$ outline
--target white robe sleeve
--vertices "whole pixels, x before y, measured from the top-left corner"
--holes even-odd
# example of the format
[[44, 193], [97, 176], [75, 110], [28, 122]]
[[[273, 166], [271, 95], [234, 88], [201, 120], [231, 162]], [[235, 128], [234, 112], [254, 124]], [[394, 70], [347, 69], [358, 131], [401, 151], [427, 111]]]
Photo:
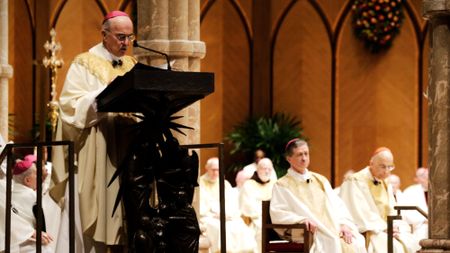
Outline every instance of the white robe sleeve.
[[292, 212], [293, 208], [290, 204], [298, 201], [293, 199], [289, 190], [276, 184], [275, 184], [273, 188], [271, 201], [270, 206], [270, 215], [273, 223], [282, 224], [293, 224], [302, 223], [307, 217], [299, 214], [301, 212]]
[[[405, 189], [402, 196], [404, 196], [402, 205], [406, 205], [417, 206], [427, 213], [428, 213], [428, 209], [424, 193], [420, 185], [414, 185]], [[418, 212], [414, 210], [415, 211], [402, 211], [402, 215], [408, 223], [416, 226], [423, 223], [427, 222], [426, 218]]]
[[88, 71], [85, 67], [74, 62], [70, 67], [67, 74], [63, 89], [60, 96], [61, 119], [65, 122], [79, 129], [87, 128], [97, 123], [105, 113], [97, 113], [95, 100], [96, 96], [102, 92], [106, 88], [106, 84], [101, 83], [100, 80], [90, 73]]
[[363, 192], [365, 191], [358, 181], [355, 179], [349, 179], [344, 182], [341, 187], [340, 194], [341, 198], [347, 206], [349, 210], [352, 215], [354, 220], [357, 225], [360, 232], [371, 231], [377, 233], [383, 231], [387, 229], [387, 225], [385, 221], [381, 218], [375, 205], [372, 200], [369, 192]]
[[[23, 219], [12, 211], [11, 212], [11, 233], [10, 242], [11, 248], [17, 247], [22, 243], [27, 241], [32, 236], [34, 232], [34, 228], [29, 224], [29, 222]], [[6, 211], [5, 207], [6, 197], [6, 182], [3, 178], [0, 181], [0, 243], [0, 252], [5, 249], [5, 233], [6, 233], [5, 229], [6, 223], [5, 219]]]
[[242, 214], [253, 219], [258, 219], [261, 215], [261, 201], [260, 201], [256, 198], [257, 194], [253, 188], [249, 181], [245, 182], [239, 194], [239, 206]]
[[241, 219], [241, 213], [239, 207], [239, 197], [237, 192], [233, 190], [232, 186], [229, 182], [225, 180], [224, 184], [225, 186], [225, 210], [226, 218], [229, 219]]
[[358, 229], [355, 224], [353, 218], [350, 213], [346, 205], [342, 200], [331, 187], [331, 186], [327, 180], [325, 185], [324, 183], [324, 185], [325, 191], [330, 201], [331, 205], [333, 209], [333, 213], [336, 215], [337, 221], [339, 225], [345, 225], [352, 229], [354, 232], [358, 232]]

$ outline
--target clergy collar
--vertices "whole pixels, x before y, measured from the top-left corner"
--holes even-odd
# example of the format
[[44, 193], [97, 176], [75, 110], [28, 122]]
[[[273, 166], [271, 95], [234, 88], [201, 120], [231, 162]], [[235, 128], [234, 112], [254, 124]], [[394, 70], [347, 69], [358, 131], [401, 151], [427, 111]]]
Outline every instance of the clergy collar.
[[111, 61], [122, 61], [121, 57], [118, 57], [110, 53]]
[[288, 169], [288, 174], [295, 178], [296, 179], [304, 182], [308, 182], [310, 181], [312, 176], [308, 169], [305, 169], [305, 173], [304, 174], [300, 174], [300, 173], [291, 168]]
[[374, 177], [372, 181], [375, 186], [380, 185], [382, 182]]
[[[119, 57], [116, 56], [112, 54], [108, 51], [109, 54], [111, 59], [112, 66], [115, 68], [115, 67], [119, 67], [122, 66], [123, 62], [123, 60]], [[106, 48], [105, 49], [106, 51]]]
[[90, 50], [89, 51], [103, 58], [104, 58], [112, 63], [114, 61], [116, 62], [123, 61], [121, 57], [118, 57], [110, 53], [103, 44], [104, 43], [100, 43]]
[[17, 182], [14, 179], [13, 182], [11, 186], [12, 188], [12, 192], [26, 191], [33, 195], [36, 194], [36, 191], [29, 187], [21, 183]]
[[123, 63], [121, 59], [117, 59], [119, 60], [114, 60], [112, 61], [112, 65], [114, 68], [120, 66], [118, 67], [122, 66]]
[[376, 186], [381, 185], [383, 181], [384, 180], [379, 179], [374, 176], [373, 175], [371, 172], [369, 167], [367, 167], [371, 178], [372, 178], [372, 183]]

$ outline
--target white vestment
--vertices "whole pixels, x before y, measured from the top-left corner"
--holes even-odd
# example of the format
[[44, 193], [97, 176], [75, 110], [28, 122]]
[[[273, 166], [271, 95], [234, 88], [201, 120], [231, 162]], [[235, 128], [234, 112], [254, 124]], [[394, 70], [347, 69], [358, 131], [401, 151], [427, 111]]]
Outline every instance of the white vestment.
[[239, 205], [242, 215], [251, 219], [251, 223], [249, 225], [254, 229], [255, 233], [255, 237], [257, 245], [257, 252], [261, 252], [261, 235], [262, 217], [261, 219], [262, 211], [262, 201], [270, 200], [272, 195], [272, 190], [275, 180], [270, 180], [269, 182], [262, 184], [253, 179], [250, 179], [245, 182], [240, 192], [239, 199]]
[[[423, 187], [419, 184], [415, 184], [406, 188], [403, 192], [403, 201], [400, 205], [414, 206], [418, 207], [428, 214], [428, 207]], [[418, 240], [424, 239], [428, 238], [428, 219], [416, 211], [402, 211], [402, 216], [404, 216], [406, 221], [412, 226], [413, 230], [413, 234], [416, 238]]]
[[[392, 187], [385, 181], [378, 181], [375, 183], [374, 178], [367, 167], [362, 170], [348, 177], [341, 186], [340, 195], [342, 199], [346, 204], [354, 219], [361, 233], [365, 233], [369, 240], [369, 245], [368, 252], [387, 252], [387, 215], [397, 215], [394, 209], [395, 201], [392, 191]], [[399, 239], [394, 239], [394, 252], [405, 252], [412, 253], [417, 251], [420, 247], [410, 232], [410, 227], [403, 220], [398, 220], [393, 223], [400, 229]], [[379, 195], [372, 194], [376, 189]]]
[[[254, 231], [246, 225], [240, 215], [241, 215], [238, 206], [238, 196], [235, 195], [229, 182], [225, 180], [225, 201], [226, 229], [226, 244], [227, 252], [254, 252], [256, 245], [254, 238]], [[206, 229], [205, 233], [206, 237], [210, 240], [211, 244], [210, 252], [215, 253], [220, 251], [220, 221], [219, 217], [220, 211], [219, 186], [219, 180], [210, 181], [207, 174], [200, 176], [199, 183], [200, 211], [200, 224]]]
[[[124, 129], [135, 121], [129, 117], [112, 113], [97, 113], [95, 99], [97, 95], [101, 93], [114, 78], [127, 72], [133, 67], [136, 62], [132, 57], [128, 56], [121, 57], [123, 64], [114, 68], [110, 62], [116, 58], [109, 53], [102, 44], [98, 44], [85, 53], [78, 55], [71, 64], [59, 99], [60, 111], [60, 119], [56, 135], [56, 140], [72, 140], [75, 144], [76, 163], [78, 172], [76, 189], [79, 199], [79, 211], [81, 219], [81, 226], [85, 236], [97, 242], [109, 245], [123, 244], [123, 218], [120, 206], [113, 215], [112, 211], [119, 187], [119, 183], [117, 179], [108, 187], [109, 182], [124, 154], [131, 138], [124, 133]], [[68, 173], [63, 150], [56, 147], [53, 155], [54, 173], [59, 184], [67, 181]], [[61, 198], [65, 193], [60, 191], [51, 193], [56, 197]], [[64, 186], [57, 189], [65, 189]]]
[[393, 192], [395, 201], [397, 204], [398, 205], [399, 205], [404, 202], [404, 194], [399, 188], [398, 190], [394, 192], [394, 189]]
[[[32, 236], [35, 230], [33, 226], [26, 220], [22, 218], [16, 213], [11, 210], [11, 236], [10, 245], [12, 253], [20, 253], [20, 244], [31, 242], [29, 240]], [[5, 233], [6, 235], [5, 226], [6, 228], [5, 217], [6, 211], [5, 207], [6, 199], [6, 179], [0, 179], [0, 241], [0, 252], [4, 252], [5, 248]]]
[[[310, 252], [317, 253], [366, 252], [364, 238], [359, 234], [357, 229], [353, 222], [351, 217], [343, 202], [339, 198], [332, 189], [327, 179], [319, 174], [307, 171], [303, 176], [292, 169], [289, 169], [286, 175], [279, 179], [273, 188], [272, 198], [270, 206], [270, 214], [273, 223], [282, 224], [292, 224], [301, 223], [308, 219], [317, 224], [317, 230], [314, 235], [314, 241]], [[346, 244], [340, 237], [340, 225], [345, 225], [350, 228], [354, 236], [352, 244]], [[315, 195], [319, 196], [323, 196], [323, 201], [319, 201], [321, 206], [311, 206], [314, 202]], [[321, 192], [312, 192], [307, 188], [319, 186]], [[284, 237], [284, 232], [277, 231], [281, 237]], [[292, 240], [296, 241], [298, 239], [293, 236]], [[308, 200], [308, 203], [304, 202], [304, 198]], [[347, 250], [342, 250], [344, 246]]]
[[32, 189], [24, 185], [17, 183], [13, 181], [12, 192], [12, 200], [11, 198], [12, 205], [12, 209], [15, 213], [28, 222], [31, 227], [36, 228], [36, 221], [33, 212], [32, 208], [36, 203], [36, 192]]
[[[35, 219], [32, 211], [32, 207], [36, 201], [36, 192], [27, 187], [12, 181], [12, 185], [11, 200], [12, 204], [11, 217], [11, 234], [10, 247], [11, 253], [18, 252], [24, 253], [27, 252], [36, 252], [36, 240], [31, 238], [35, 230]], [[43, 209], [47, 227], [47, 231], [54, 241], [42, 247], [42, 252], [55, 252], [55, 248], [57, 239], [54, 235], [56, 235], [59, 228], [59, 218], [60, 210], [56, 203], [52, 200], [48, 194], [44, 194], [42, 200], [42, 207]], [[6, 184], [6, 170], [6, 156], [5, 159], [0, 165], [0, 230], [0, 253], [5, 250], [5, 228], [6, 226], [5, 222]], [[1, 135], [0, 136], [0, 153], [2, 152], [6, 144]], [[44, 185], [43, 187], [43, 194], [44, 192]], [[46, 178], [49, 179], [50, 175]], [[22, 208], [23, 210], [19, 213]]]
[[[14, 230], [25, 230], [28, 236], [31, 230], [33, 235], [36, 227], [36, 220], [33, 213], [33, 207], [36, 203], [36, 192], [32, 189], [24, 185], [17, 183], [13, 181], [11, 196], [11, 207], [12, 213], [20, 218], [20, 220], [26, 222], [24, 223], [14, 224], [14, 221], [11, 222], [11, 233], [18, 233]], [[32, 253], [36, 252], [36, 239], [31, 238], [31, 234], [27, 239], [21, 242], [18, 247], [15, 247], [18, 252], [23, 253]], [[54, 252], [55, 240], [46, 245], [42, 245], [42, 252], [47, 253]], [[54, 217], [46, 216], [45, 211], [47, 209], [44, 205], [45, 203], [43, 199], [42, 203], [42, 207], [44, 214], [46, 220]], [[25, 227], [17, 227], [20, 225]], [[10, 247], [14, 249], [13, 245]], [[50, 237], [52, 235], [49, 233]], [[10, 216], [13, 217], [13, 214]]]

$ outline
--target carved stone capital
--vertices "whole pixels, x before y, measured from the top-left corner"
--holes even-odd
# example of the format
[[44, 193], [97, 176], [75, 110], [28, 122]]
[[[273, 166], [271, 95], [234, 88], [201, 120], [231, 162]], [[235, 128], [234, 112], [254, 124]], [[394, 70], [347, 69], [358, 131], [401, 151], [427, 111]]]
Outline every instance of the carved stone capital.
[[422, 11], [423, 16], [426, 18], [430, 18], [436, 15], [446, 15], [450, 16], [450, 0], [423, 0]]
[[0, 64], [0, 78], [11, 78], [13, 75], [13, 69], [11, 65], [7, 64]]

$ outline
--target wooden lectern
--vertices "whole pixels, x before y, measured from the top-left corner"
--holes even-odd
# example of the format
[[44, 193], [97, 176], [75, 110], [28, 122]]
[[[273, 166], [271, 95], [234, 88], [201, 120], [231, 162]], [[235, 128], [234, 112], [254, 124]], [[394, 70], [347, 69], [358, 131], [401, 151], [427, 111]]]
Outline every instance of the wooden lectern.
[[[131, 147], [120, 147], [127, 151], [126, 156], [119, 166], [111, 181], [120, 177], [120, 188], [115, 205], [115, 210], [122, 200], [126, 218], [126, 229], [128, 240], [128, 252], [150, 252], [197, 253], [200, 231], [195, 211], [191, 205], [198, 175], [198, 155], [194, 152], [189, 156], [187, 149], [180, 146], [172, 134], [171, 129], [182, 133], [181, 128], [193, 129], [173, 121], [181, 117], [172, 116], [177, 112], [214, 91], [214, 77], [213, 73], [193, 72], [181, 72], [164, 70], [137, 63], [131, 70], [124, 75], [116, 78], [102, 93], [97, 96], [97, 108], [99, 112], [130, 112], [140, 119], [136, 124], [130, 126]], [[150, 205], [151, 199], [157, 195], [156, 205]]]
[[160, 103], [168, 103], [169, 107], [168, 109], [171, 114], [175, 113], [198, 100], [203, 98], [214, 91], [214, 74], [203, 72], [181, 72], [165, 70], [137, 63], [131, 70], [124, 75], [116, 78], [102, 93], [97, 96], [97, 109], [101, 112], [145, 112], [149, 109], [156, 109], [160, 107]]

